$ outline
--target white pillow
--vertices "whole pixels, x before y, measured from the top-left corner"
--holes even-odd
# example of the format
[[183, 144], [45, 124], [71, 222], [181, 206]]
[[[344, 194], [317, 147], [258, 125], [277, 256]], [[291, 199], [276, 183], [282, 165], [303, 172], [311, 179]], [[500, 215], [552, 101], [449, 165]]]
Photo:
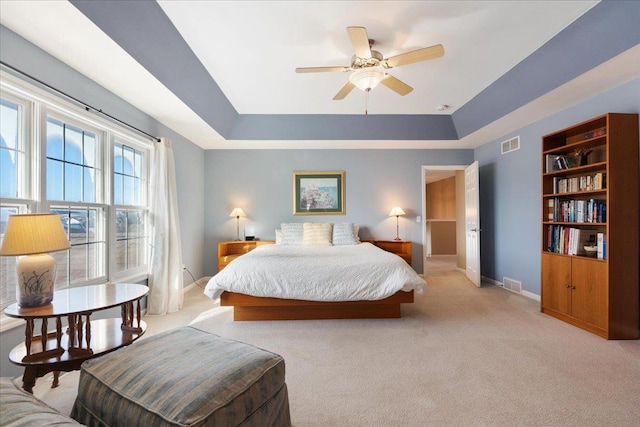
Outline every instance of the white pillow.
[[299, 246], [303, 244], [303, 223], [282, 223], [281, 226], [282, 236], [281, 245], [288, 245]]
[[331, 246], [332, 230], [332, 223], [304, 223], [303, 230], [303, 246]]
[[356, 236], [355, 231], [355, 227], [353, 223], [337, 223], [333, 225], [332, 240], [333, 246], [352, 245], [357, 245], [359, 242]]
[[282, 230], [280, 229], [276, 229], [275, 232], [275, 240], [276, 244], [281, 244], [282, 242]]

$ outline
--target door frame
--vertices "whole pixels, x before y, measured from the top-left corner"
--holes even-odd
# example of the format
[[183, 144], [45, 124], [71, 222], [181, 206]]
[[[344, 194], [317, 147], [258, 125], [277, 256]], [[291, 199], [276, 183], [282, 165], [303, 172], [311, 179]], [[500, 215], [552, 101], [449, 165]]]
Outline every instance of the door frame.
[[422, 205], [421, 210], [422, 214], [421, 221], [422, 247], [423, 274], [426, 275], [427, 265], [427, 247], [426, 224], [426, 172], [429, 170], [450, 170], [455, 171], [460, 170], [464, 171], [469, 165], [423, 165], [421, 169], [422, 193]]

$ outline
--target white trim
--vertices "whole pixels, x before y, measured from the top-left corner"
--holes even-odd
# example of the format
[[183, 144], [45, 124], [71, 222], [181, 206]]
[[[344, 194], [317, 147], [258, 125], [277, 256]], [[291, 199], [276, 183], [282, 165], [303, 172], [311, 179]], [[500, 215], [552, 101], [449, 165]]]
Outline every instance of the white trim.
[[183, 293], [185, 293], [197, 286], [198, 286], [198, 284], [197, 282], [193, 282], [188, 285], [183, 287]]
[[185, 293], [197, 286], [198, 287], [204, 288], [204, 287], [211, 277], [202, 277], [196, 281], [191, 283], [188, 285], [183, 287], [183, 293]]
[[8, 316], [1, 312], [0, 317], [0, 334], [20, 326], [24, 325], [24, 319], [12, 318]]
[[509, 292], [517, 295], [521, 295], [527, 298], [540, 302], [541, 300], [541, 296], [523, 289], [521, 294], [512, 292], [505, 288], [502, 282], [483, 276], [482, 277], [482, 282], [499, 287]]
[[484, 283], [502, 288], [503, 288], [503, 283], [491, 278], [485, 276], [481, 276], [481, 280], [483, 284]]
[[522, 290], [522, 295], [528, 298], [536, 301], [539, 302], [541, 301], [541, 296], [528, 291]]

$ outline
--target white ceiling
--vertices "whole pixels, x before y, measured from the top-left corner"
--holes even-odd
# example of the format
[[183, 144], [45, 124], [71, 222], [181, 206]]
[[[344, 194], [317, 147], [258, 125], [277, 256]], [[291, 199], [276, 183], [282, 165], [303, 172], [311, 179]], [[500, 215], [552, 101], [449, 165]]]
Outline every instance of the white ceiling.
[[504, 1], [482, 2], [460, 1], [275, 1], [256, 2], [204, 1], [182, 2], [159, 0], [160, 5], [240, 114], [360, 114], [363, 110], [365, 94], [355, 90], [344, 101], [332, 101], [333, 97], [348, 80], [347, 73], [294, 74], [296, 66], [350, 66], [353, 49], [346, 31], [346, 26], [364, 26], [375, 43], [374, 48], [386, 57], [441, 43], [445, 49], [445, 57], [392, 69], [390, 73], [415, 88], [411, 94], [402, 97], [382, 86], [371, 92], [369, 114], [438, 114], [437, 106], [447, 104], [453, 107], [445, 114], [450, 114], [538, 48], [594, 5], [596, 1], [560, 1], [551, 3], [543, 1]]
[[[176, 1], [158, 0], [159, 4], [239, 114], [361, 114], [364, 109], [364, 94], [356, 89], [343, 101], [332, 101], [333, 97], [349, 78], [345, 73], [295, 74], [295, 67], [349, 65], [353, 50], [346, 31], [347, 26], [365, 26], [379, 51], [386, 57], [439, 43], [445, 47], [445, 57], [392, 69], [390, 73], [413, 87], [414, 91], [403, 98], [382, 85], [371, 92], [369, 114], [450, 114], [462, 106], [592, 7], [597, 1], [223, 1]], [[66, 1], [4, 1], [0, 2], [0, 22], [7, 27], [204, 148], [229, 148], [222, 137], [71, 4]], [[540, 98], [524, 108], [526, 113], [514, 111], [515, 117], [545, 116], [587, 96], [609, 88], [638, 74], [637, 48], [634, 55], [623, 58], [624, 66], [609, 67], [613, 75], [594, 69], [591, 76], [580, 76], [581, 82], [570, 82], [556, 90], [571, 95], [571, 100], [551, 103]], [[502, 136], [499, 120], [456, 143], [452, 141], [364, 141], [340, 142], [340, 148], [433, 148], [446, 147], [469, 148]], [[292, 148], [295, 141], [234, 141], [233, 148]], [[305, 148], [333, 148], [337, 141], [310, 141]], [[556, 101], [565, 99], [555, 91], [547, 95]], [[436, 109], [441, 104], [451, 105], [450, 109], [441, 113]]]

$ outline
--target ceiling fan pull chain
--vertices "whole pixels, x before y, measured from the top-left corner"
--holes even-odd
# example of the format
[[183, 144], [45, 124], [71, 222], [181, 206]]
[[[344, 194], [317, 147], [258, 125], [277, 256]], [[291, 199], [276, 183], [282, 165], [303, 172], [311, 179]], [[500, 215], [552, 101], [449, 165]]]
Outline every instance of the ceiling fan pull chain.
[[365, 92], [365, 115], [368, 115], [368, 101], [370, 89], [369, 87]]

